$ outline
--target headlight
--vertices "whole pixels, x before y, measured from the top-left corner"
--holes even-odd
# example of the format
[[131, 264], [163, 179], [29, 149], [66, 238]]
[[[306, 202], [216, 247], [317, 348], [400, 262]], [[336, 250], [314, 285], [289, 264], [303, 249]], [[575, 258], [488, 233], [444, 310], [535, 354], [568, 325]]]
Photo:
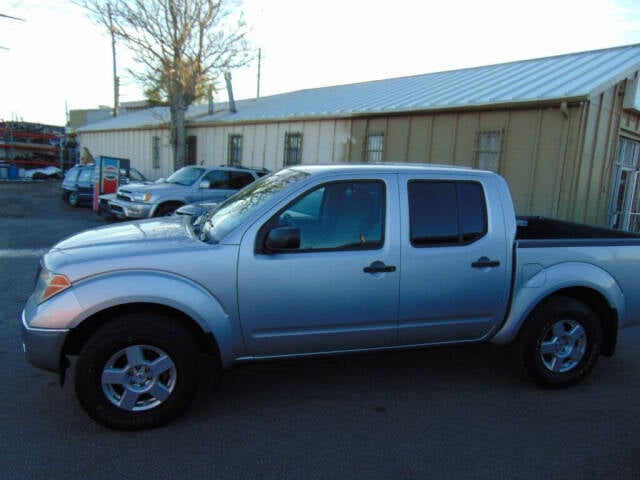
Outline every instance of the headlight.
[[132, 198], [136, 201], [146, 202], [150, 200], [151, 198], [151, 193], [147, 192], [134, 192], [132, 196]]
[[46, 269], [43, 268], [38, 277], [34, 293], [35, 297], [36, 303], [39, 304], [70, 287], [71, 283], [65, 275], [50, 272]]

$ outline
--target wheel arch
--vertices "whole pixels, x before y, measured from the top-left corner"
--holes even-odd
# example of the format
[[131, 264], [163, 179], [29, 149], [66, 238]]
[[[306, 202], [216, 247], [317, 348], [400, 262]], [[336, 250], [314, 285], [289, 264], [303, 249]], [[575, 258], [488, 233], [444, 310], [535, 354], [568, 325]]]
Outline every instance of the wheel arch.
[[158, 211], [165, 207], [169, 205], [171, 206], [175, 206], [175, 210], [176, 209], [188, 203], [181, 199], [166, 199], [154, 206], [154, 207], [150, 213], [150, 217], [156, 216]]
[[618, 322], [618, 313], [616, 309], [611, 307], [605, 296], [600, 292], [594, 289], [586, 287], [568, 287], [551, 293], [539, 301], [527, 316], [527, 318], [552, 299], [558, 297], [566, 297], [571, 298], [584, 304], [592, 310], [599, 320], [602, 331], [602, 354], [606, 356], [612, 356], [615, 352], [617, 342]]
[[98, 329], [115, 318], [131, 313], [139, 313], [160, 314], [169, 317], [184, 327], [195, 340], [200, 351], [214, 358], [220, 363], [220, 352], [217, 340], [213, 334], [205, 332], [195, 320], [183, 312], [170, 306], [153, 303], [138, 302], [113, 306], [97, 312], [83, 320], [78, 326], [71, 330], [65, 341], [63, 348], [63, 355], [77, 355], [88, 340]]
[[618, 326], [625, 313], [625, 302], [623, 293], [615, 279], [603, 269], [593, 265], [577, 262], [566, 262], [540, 271], [529, 279], [523, 279], [524, 283], [515, 296], [507, 318], [502, 326], [490, 341], [496, 344], [505, 345], [513, 342], [532, 313], [551, 298], [557, 296], [565, 296], [580, 301], [592, 309], [599, 319], [602, 328], [603, 338], [602, 353], [610, 357], [615, 351], [617, 340]]

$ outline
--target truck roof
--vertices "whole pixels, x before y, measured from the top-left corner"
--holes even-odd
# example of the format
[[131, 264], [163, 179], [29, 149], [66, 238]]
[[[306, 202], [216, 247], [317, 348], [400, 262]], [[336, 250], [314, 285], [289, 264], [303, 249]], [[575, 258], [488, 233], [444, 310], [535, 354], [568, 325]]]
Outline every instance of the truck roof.
[[497, 175], [493, 172], [482, 170], [474, 169], [470, 167], [440, 164], [407, 163], [397, 162], [382, 162], [380, 163], [340, 163], [320, 164], [298, 165], [290, 166], [289, 168], [305, 171], [311, 174], [322, 173], [363, 173], [367, 172], [386, 173], [415, 173], [416, 171], [438, 173], [468, 173], [492, 175]]

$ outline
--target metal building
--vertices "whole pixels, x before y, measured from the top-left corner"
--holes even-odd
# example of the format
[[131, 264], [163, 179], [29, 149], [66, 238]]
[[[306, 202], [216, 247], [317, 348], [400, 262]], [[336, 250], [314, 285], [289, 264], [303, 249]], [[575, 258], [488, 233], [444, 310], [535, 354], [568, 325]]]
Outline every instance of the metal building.
[[[230, 112], [223, 103], [213, 110], [207, 105], [192, 106], [187, 113], [190, 159], [193, 163], [257, 166], [275, 170], [294, 163], [401, 161], [463, 165], [497, 171], [505, 177], [510, 185], [518, 214], [535, 214], [640, 231], [640, 184], [638, 177], [640, 158], [640, 44], [474, 68], [301, 91], [237, 102], [237, 112]], [[152, 178], [169, 175], [172, 170], [167, 108], [153, 108], [79, 128], [81, 143], [95, 154], [130, 158], [136, 167]]]

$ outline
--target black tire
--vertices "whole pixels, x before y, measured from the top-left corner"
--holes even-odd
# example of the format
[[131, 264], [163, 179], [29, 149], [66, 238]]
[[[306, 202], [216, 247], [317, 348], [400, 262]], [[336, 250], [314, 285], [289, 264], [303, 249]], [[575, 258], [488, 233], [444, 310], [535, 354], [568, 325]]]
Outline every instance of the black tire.
[[570, 297], [557, 296], [550, 299], [535, 309], [526, 321], [520, 336], [517, 350], [523, 369], [533, 381], [542, 386], [549, 388], [563, 388], [576, 384], [586, 376], [594, 367], [601, 352], [602, 340], [602, 329], [599, 319], [587, 305]]
[[67, 201], [71, 206], [76, 207], [79, 205], [79, 197], [78, 192], [74, 191], [72, 191], [68, 193], [67, 197]]
[[170, 216], [174, 213], [176, 209], [183, 205], [175, 203], [165, 203], [167, 204], [162, 204], [158, 206], [158, 207], [154, 213], [154, 217]]
[[198, 348], [191, 334], [170, 318], [155, 314], [128, 314], [109, 322], [93, 334], [84, 346], [77, 361], [75, 380], [75, 390], [80, 403], [89, 416], [106, 427], [119, 430], [139, 430], [158, 427], [171, 421], [183, 412], [194, 398], [198, 381]]

